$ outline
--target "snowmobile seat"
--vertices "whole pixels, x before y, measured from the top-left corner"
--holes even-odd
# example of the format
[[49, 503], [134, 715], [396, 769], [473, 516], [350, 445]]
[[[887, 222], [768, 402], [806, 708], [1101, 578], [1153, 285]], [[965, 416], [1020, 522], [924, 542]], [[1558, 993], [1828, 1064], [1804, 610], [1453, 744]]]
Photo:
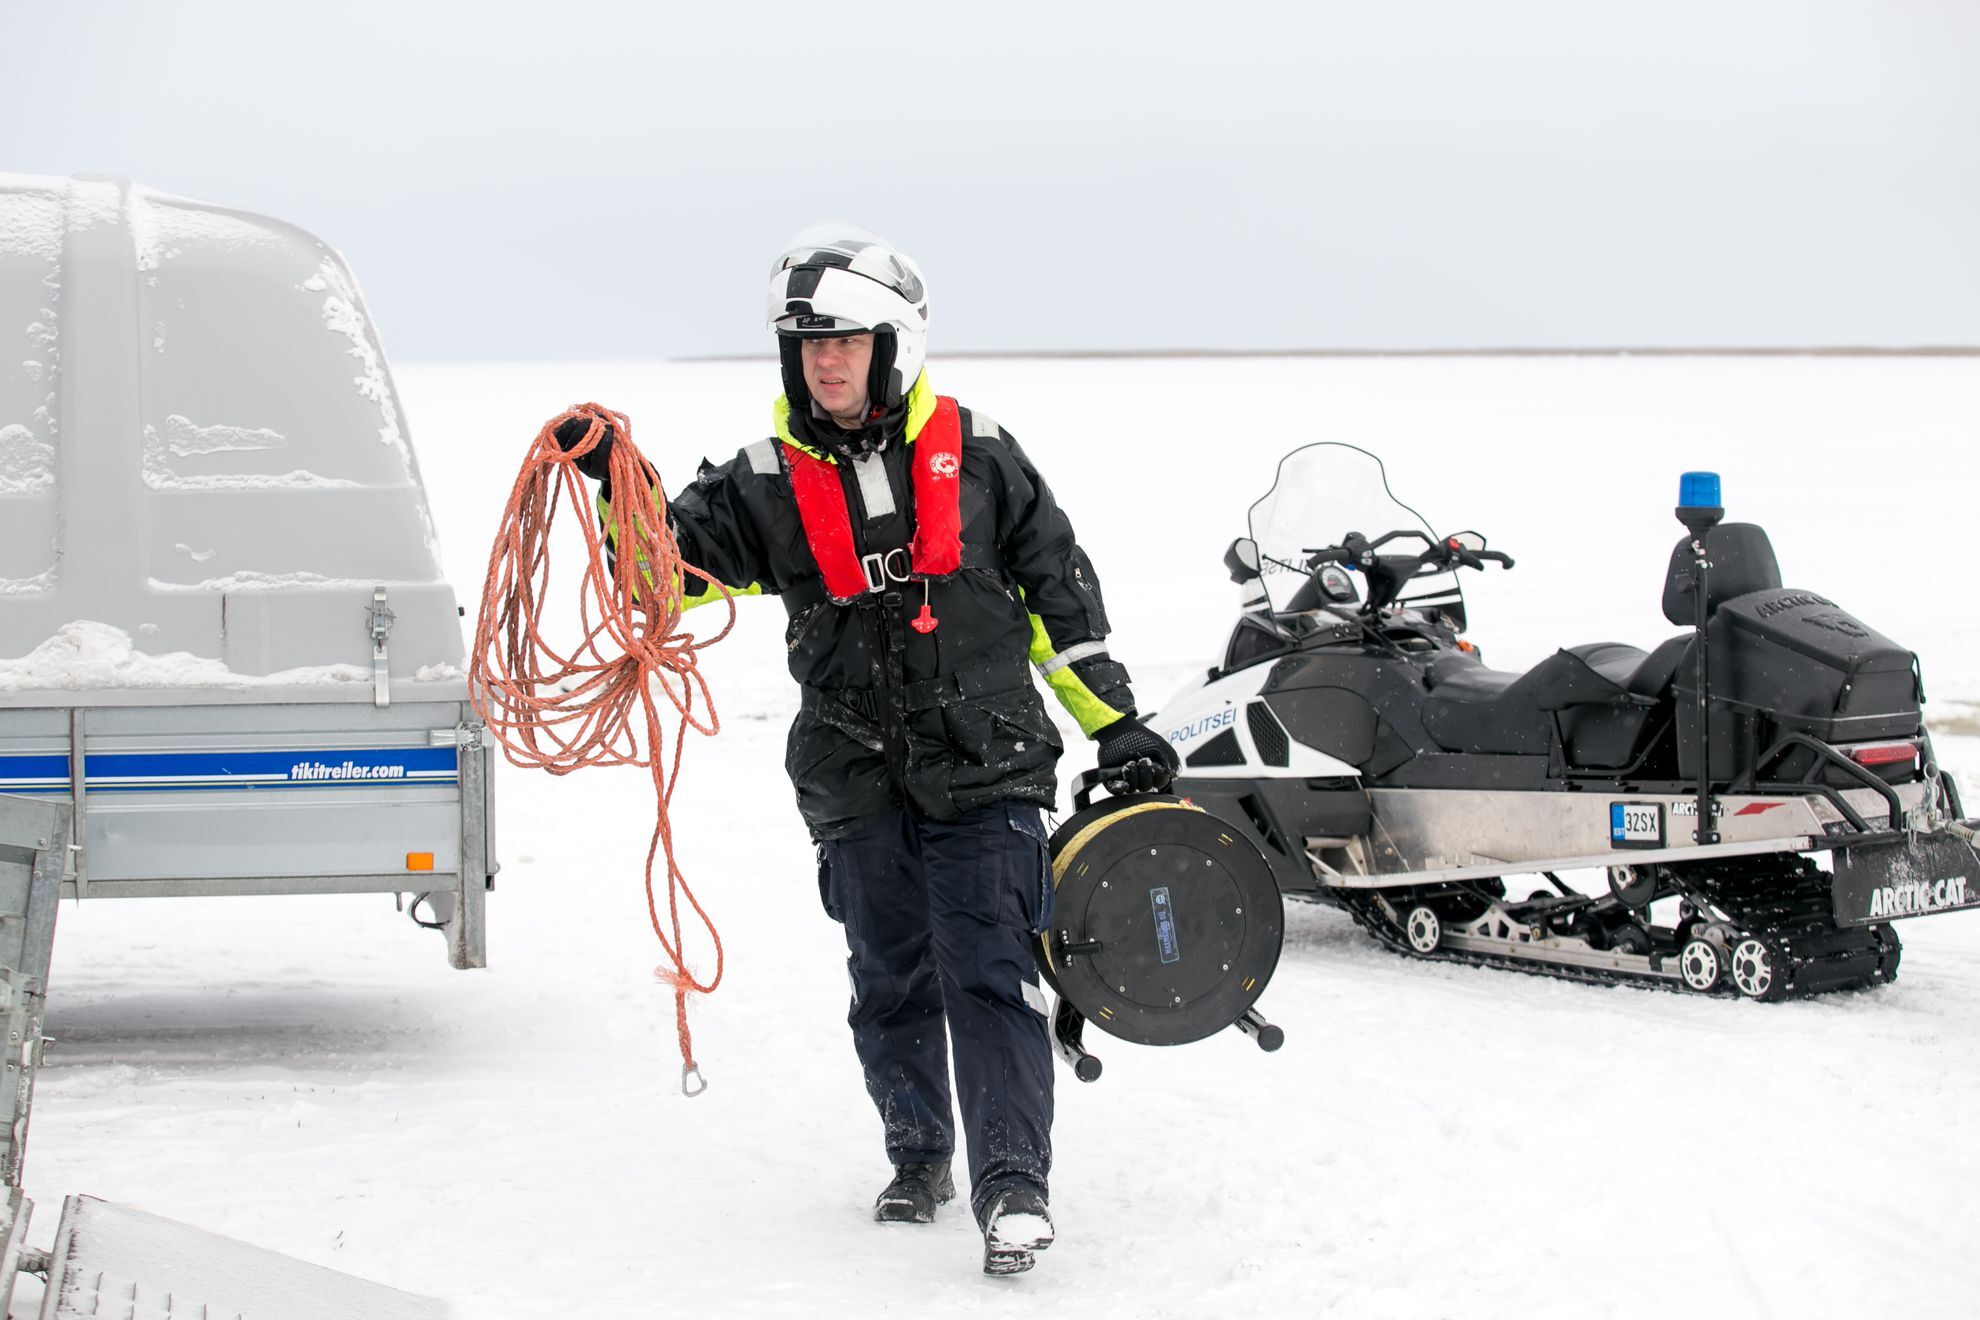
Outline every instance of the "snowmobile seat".
[[[1655, 701], [1654, 692], [1638, 694], [1637, 684], [1667, 686], [1677, 658], [1667, 643], [1653, 655], [1620, 643], [1596, 643], [1560, 650], [1522, 675], [1490, 670], [1478, 665], [1442, 666], [1429, 677], [1433, 683], [1422, 712], [1425, 730], [1445, 751], [1517, 755], [1546, 755], [1552, 747], [1556, 712], [1564, 713], [1561, 723], [1571, 763], [1601, 764], [1606, 762], [1578, 762], [1568, 728], [1586, 726], [1593, 750], [1608, 759], [1613, 743], [1633, 742]], [[1598, 712], [1609, 720], [1587, 718]]]
[[1523, 674], [1486, 668], [1480, 661], [1465, 653], [1453, 653], [1435, 658], [1427, 668], [1425, 679], [1427, 686], [1441, 697], [1468, 703], [1495, 700]]
[[1522, 677], [1531, 688], [1534, 703], [1540, 710], [1553, 711], [1583, 705], [1607, 705], [1628, 699], [1630, 679], [1647, 657], [1640, 649], [1618, 643], [1597, 643], [1560, 650]]
[[1562, 710], [1558, 716], [1568, 764], [1581, 768], [1619, 769], [1630, 765], [1641, 751], [1644, 734], [1662, 698], [1667, 694], [1690, 649], [1693, 639], [1688, 633], [1666, 640], [1636, 664], [1623, 686], [1632, 700], [1625, 704], [1580, 704]]

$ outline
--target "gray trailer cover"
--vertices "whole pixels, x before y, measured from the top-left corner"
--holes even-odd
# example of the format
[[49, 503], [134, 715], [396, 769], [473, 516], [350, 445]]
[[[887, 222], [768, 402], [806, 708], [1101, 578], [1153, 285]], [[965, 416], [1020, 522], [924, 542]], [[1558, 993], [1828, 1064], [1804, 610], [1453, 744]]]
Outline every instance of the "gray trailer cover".
[[395, 389], [353, 278], [338, 255], [312, 235], [270, 218], [178, 198], [114, 179], [0, 177], [0, 793], [63, 796], [77, 808], [77, 894], [434, 891], [456, 898], [451, 947], [457, 965], [479, 965], [481, 896], [490, 872], [489, 749], [466, 698], [461, 625]]

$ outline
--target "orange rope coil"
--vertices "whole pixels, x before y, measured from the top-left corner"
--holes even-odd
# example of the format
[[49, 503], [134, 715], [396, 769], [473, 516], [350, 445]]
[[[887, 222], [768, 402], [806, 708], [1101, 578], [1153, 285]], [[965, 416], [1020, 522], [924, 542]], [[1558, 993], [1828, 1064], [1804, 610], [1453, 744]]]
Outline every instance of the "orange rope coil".
[[[470, 699], [513, 763], [562, 775], [585, 766], [636, 765], [650, 768], [656, 797], [656, 821], [644, 868], [647, 906], [654, 931], [671, 963], [655, 971], [674, 991], [684, 1093], [697, 1096], [706, 1087], [693, 1056], [686, 1006], [688, 993], [712, 993], [721, 982], [724, 963], [720, 936], [676, 862], [668, 811], [688, 728], [712, 736], [721, 727], [696, 653], [726, 636], [735, 625], [735, 602], [718, 582], [730, 614], [721, 631], [704, 640], [680, 630], [683, 573], [714, 583], [708, 574], [681, 559], [655, 470], [633, 445], [627, 415], [587, 402], [545, 422], [524, 459], [489, 558], [469, 673]], [[553, 526], [565, 496], [576, 509], [588, 552], [579, 598], [579, 641], [566, 656], [541, 631], [551, 584], [549, 547]], [[606, 545], [574, 461], [594, 450], [610, 424], [613, 437], [608, 455], [611, 521], [616, 531], [616, 565], [608, 571]], [[687, 967], [682, 929], [682, 899], [705, 929], [714, 949], [714, 974], [704, 983]], [[556, 428], [573, 417], [587, 421], [585, 436], [567, 452], [557, 443]], [[663, 927], [654, 885], [655, 860], [665, 852], [668, 920]], [[671, 757], [663, 758], [662, 696], [677, 714]]]

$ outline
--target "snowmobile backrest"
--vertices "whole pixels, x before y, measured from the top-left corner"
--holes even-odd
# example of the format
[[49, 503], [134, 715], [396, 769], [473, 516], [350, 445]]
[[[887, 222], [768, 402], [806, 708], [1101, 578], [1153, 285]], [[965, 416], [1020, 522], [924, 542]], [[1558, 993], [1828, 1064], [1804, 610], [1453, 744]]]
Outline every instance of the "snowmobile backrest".
[[[1775, 556], [1765, 530], [1755, 524], [1724, 523], [1708, 530], [1706, 544], [1711, 567], [1708, 576], [1708, 614], [1725, 602], [1753, 592], [1778, 589], [1783, 585]], [[1662, 603], [1664, 616], [1675, 625], [1687, 626], [1696, 623], [1692, 538], [1684, 537], [1676, 545], [1671, 553]]]
[[461, 627], [395, 388], [354, 280], [339, 255], [311, 234], [269, 217], [168, 195], [117, 178], [0, 176], [0, 325], [26, 328], [26, 344], [0, 359], [0, 662], [64, 645], [102, 661], [97, 696], [76, 701], [78, 664], [57, 662], [5, 680], [12, 701], [92, 705], [125, 688], [126, 703], [171, 704], [184, 685], [245, 680], [309, 689], [305, 699], [370, 702], [374, 692], [373, 622], [386, 633], [383, 663], [405, 698], [465, 696]]
[[1628, 683], [1628, 690], [1634, 696], [1654, 698], [1663, 693], [1671, 684], [1696, 638], [1688, 633], [1671, 638], [1660, 644], [1637, 666]]

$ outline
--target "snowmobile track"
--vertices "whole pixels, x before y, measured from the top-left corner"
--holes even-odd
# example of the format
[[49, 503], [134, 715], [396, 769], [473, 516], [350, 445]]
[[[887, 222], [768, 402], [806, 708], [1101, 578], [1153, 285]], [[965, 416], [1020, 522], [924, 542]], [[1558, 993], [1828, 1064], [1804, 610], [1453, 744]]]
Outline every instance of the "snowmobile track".
[[[1700, 868], [1684, 878], [1677, 893], [1705, 900], [1732, 919], [1738, 932], [1723, 948], [1724, 970], [1708, 993], [1776, 1002], [1885, 984], [1895, 978], [1902, 949], [1897, 936], [1887, 925], [1852, 929], [1837, 926], [1830, 914], [1829, 877], [1804, 858], [1768, 858]], [[1384, 911], [1384, 896], [1397, 910], [1408, 911], [1418, 900], [1481, 899], [1474, 891], [1459, 886], [1427, 886], [1405, 891], [1342, 891], [1316, 900], [1333, 902], [1383, 945], [1407, 958], [1512, 971], [1595, 985], [1623, 985], [1701, 994], [1681, 980], [1657, 973], [1587, 967], [1444, 947], [1423, 951], [1411, 946], [1405, 930]], [[1757, 971], [1751, 959], [1736, 969], [1740, 953], [1755, 941], [1764, 949], [1766, 961]], [[1685, 940], [1654, 955], [1658, 964], [1677, 962]]]

